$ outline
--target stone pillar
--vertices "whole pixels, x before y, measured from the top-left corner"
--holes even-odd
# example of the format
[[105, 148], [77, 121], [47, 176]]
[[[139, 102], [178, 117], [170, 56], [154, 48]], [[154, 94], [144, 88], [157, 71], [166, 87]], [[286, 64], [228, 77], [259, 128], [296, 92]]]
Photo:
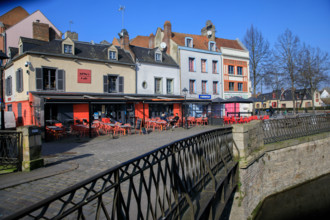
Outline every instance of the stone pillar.
[[[238, 148], [240, 155], [241, 158], [246, 158], [256, 152], [263, 148], [264, 145], [263, 136], [264, 138], [261, 121], [251, 121], [251, 122], [244, 124], [234, 124], [233, 127], [233, 138]], [[235, 147], [234, 149], [234, 155], [238, 157], [238, 153]]]
[[42, 142], [41, 137], [41, 128], [36, 126], [23, 126], [17, 128], [17, 132], [22, 132], [22, 152], [23, 156], [22, 167], [22, 171], [29, 171], [44, 166], [44, 161], [41, 157]]

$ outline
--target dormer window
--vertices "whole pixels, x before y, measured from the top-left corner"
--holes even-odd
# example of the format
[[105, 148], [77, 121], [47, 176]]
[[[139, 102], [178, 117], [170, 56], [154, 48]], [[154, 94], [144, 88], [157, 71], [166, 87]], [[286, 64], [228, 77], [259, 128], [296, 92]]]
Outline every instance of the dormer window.
[[110, 50], [109, 53], [109, 59], [112, 60], [117, 60], [117, 55], [116, 51], [114, 51]]
[[66, 44], [64, 44], [64, 53], [67, 54], [72, 54], [72, 45]]
[[216, 51], [216, 46], [215, 42], [211, 41], [209, 43], [209, 50], [212, 51]]
[[118, 48], [117, 50], [116, 46], [112, 45], [108, 48], [107, 52], [108, 50], [108, 59], [111, 60], [118, 60]]
[[162, 54], [160, 53], [155, 53], [155, 61], [160, 62], [162, 61]]
[[186, 37], [185, 40], [185, 46], [188, 47], [193, 47], [193, 39], [189, 37]]
[[74, 55], [75, 54], [74, 47], [75, 49], [74, 45], [75, 45], [71, 38], [68, 37], [62, 41], [62, 53], [65, 54], [70, 54]]

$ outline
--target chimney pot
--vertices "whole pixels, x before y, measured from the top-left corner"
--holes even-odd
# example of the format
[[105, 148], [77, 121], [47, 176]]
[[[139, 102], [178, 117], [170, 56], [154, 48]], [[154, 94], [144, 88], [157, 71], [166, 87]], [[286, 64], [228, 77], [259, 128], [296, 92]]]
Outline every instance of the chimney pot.
[[164, 33], [163, 42], [165, 42], [167, 46], [166, 49], [166, 53], [169, 54], [170, 54], [170, 41], [172, 34], [171, 25], [170, 21], [165, 21], [164, 26]]

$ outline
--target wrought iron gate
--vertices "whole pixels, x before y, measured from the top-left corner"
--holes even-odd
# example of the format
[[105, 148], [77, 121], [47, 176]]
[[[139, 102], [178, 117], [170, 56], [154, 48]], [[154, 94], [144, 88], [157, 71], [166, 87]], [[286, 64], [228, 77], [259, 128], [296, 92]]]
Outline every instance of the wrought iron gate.
[[5, 172], [5, 170], [14, 170], [19, 171], [21, 170], [22, 152], [22, 134], [21, 132], [13, 131], [0, 131], [0, 173]]

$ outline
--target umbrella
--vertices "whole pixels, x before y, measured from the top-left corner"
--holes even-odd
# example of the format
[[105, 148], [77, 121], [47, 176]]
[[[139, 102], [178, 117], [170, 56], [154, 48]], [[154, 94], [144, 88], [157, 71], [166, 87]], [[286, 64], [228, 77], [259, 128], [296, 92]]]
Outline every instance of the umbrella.
[[221, 103], [226, 100], [223, 99], [218, 97], [219, 98], [212, 99], [212, 103]]
[[233, 97], [232, 97], [228, 99], [223, 101], [222, 103], [233, 103], [235, 104], [234, 107], [235, 114], [236, 114], [236, 103], [253, 103], [253, 101], [250, 101], [252, 100], [242, 98], [242, 97], [235, 96]]
[[228, 99], [223, 101], [223, 103], [253, 103], [253, 101], [251, 100], [242, 98], [242, 97], [241, 97], [236, 96], [232, 97]]

